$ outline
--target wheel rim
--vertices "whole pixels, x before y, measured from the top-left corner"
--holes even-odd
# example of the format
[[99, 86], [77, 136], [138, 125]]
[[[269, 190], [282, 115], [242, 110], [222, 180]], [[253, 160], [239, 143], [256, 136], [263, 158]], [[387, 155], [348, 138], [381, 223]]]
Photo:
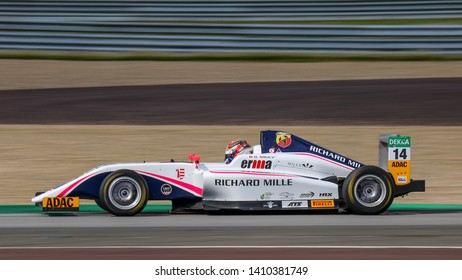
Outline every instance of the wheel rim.
[[142, 190], [140, 185], [137, 181], [130, 177], [121, 177], [114, 180], [110, 185], [108, 189], [109, 199], [112, 204], [118, 208], [124, 210], [129, 210], [133, 208], [138, 205], [141, 199], [142, 194]]
[[374, 207], [379, 205], [385, 200], [387, 191], [385, 182], [379, 177], [374, 175], [366, 175], [359, 178], [356, 182], [354, 186], [354, 194], [356, 201], [357, 201], [364, 206], [369, 207]]

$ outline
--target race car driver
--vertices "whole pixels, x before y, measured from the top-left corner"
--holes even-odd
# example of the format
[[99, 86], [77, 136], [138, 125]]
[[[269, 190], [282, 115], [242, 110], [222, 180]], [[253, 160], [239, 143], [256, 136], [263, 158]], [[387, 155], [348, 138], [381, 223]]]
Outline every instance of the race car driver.
[[227, 164], [231, 163], [234, 158], [239, 154], [251, 154], [253, 150], [251, 146], [248, 144], [246, 140], [232, 140], [227, 146], [225, 153], [225, 163]]

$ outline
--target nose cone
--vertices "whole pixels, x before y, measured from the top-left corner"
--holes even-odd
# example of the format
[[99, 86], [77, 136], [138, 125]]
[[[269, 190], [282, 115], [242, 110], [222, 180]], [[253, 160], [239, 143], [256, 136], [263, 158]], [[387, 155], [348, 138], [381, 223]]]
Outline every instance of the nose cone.
[[43, 198], [47, 196], [47, 193], [49, 193], [49, 191], [46, 192], [42, 192], [34, 194], [36, 195], [31, 201], [34, 203], [38, 203], [42, 202]]

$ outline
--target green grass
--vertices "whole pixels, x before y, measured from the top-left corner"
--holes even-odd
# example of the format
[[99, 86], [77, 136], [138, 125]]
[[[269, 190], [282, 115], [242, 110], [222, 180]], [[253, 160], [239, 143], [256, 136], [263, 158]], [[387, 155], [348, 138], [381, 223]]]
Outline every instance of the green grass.
[[152, 52], [146, 53], [136, 53], [132, 52], [120, 53], [69, 52], [27, 51], [0, 51], [0, 59], [27, 59], [50, 60], [101, 61], [242, 61], [265, 62], [335, 62], [358, 61], [458, 61], [462, 60], [462, 55], [448, 55], [417, 53], [377, 54], [317, 54], [295, 53], [243, 53], [237, 54], [233, 53], [215, 54], [187, 54], [165, 53]]
[[[39, 206], [32, 205], [0, 205], [0, 213], [8, 214], [27, 213], [42, 213], [42, 208]], [[171, 205], [164, 204], [158, 205], [148, 204], [143, 211], [146, 212], [167, 212], [171, 210]], [[79, 212], [92, 213], [100, 213], [104, 212], [99, 206], [91, 204], [85, 204], [80, 206]], [[64, 212], [48, 212], [51, 213], [67, 213], [63, 211]]]

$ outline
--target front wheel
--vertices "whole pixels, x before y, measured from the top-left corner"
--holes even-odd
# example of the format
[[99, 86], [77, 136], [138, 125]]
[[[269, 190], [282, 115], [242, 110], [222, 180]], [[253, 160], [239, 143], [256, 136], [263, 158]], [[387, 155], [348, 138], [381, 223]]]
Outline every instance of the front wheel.
[[373, 166], [363, 166], [351, 172], [343, 183], [342, 193], [347, 209], [348, 210], [356, 214], [370, 215], [379, 214], [387, 210], [393, 201], [394, 195], [394, 185], [389, 175], [381, 168]]
[[107, 212], [109, 210], [105, 207], [107, 206], [103, 204], [99, 199], [96, 199], [94, 200], [97, 205], [103, 210]]
[[100, 188], [100, 203], [102, 204], [102, 208], [117, 216], [132, 216], [137, 214], [142, 211], [147, 203], [149, 195], [147, 185], [142, 177], [134, 171], [128, 170], [119, 170], [113, 172], [106, 177]]

